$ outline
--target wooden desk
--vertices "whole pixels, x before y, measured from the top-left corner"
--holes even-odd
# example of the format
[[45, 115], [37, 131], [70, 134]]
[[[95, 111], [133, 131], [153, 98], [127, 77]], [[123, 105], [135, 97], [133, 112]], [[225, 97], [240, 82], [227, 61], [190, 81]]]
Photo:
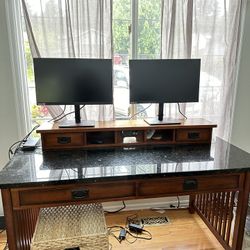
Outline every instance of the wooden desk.
[[23, 249], [29, 249], [30, 240], [33, 234], [38, 214], [39, 208], [60, 205], [110, 201], [182, 195], [190, 195], [190, 213], [197, 212], [201, 217], [225, 249], [241, 249], [248, 203], [250, 180], [250, 155], [226, 142], [218, 139], [215, 146], [204, 145], [174, 146], [151, 148], [130, 148], [63, 151], [43, 151], [39, 149], [34, 152], [19, 152], [5, 167], [0, 173], [0, 186], [2, 193], [8, 240], [10, 250]]

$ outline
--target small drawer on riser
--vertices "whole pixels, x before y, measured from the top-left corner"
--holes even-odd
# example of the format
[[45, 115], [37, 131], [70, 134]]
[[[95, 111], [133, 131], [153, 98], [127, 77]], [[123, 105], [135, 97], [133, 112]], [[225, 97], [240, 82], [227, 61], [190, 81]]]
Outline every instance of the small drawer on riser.
[[210, 141], [211, 139], [211, 132], [212, 132], [210, 128], [205, 128], [203, 129], [177, 129], [176, 132], [176, 141], [182, 142], [189, 141]]
[[67, 148], [65, 147], [76, 146], [83, 146], [84, 144], [84, 134], [82, 133], [71, 133], [55, 134], [54, 133], [50, 134], [42, 135], [43, 146], [46, 148], [54, 147]]

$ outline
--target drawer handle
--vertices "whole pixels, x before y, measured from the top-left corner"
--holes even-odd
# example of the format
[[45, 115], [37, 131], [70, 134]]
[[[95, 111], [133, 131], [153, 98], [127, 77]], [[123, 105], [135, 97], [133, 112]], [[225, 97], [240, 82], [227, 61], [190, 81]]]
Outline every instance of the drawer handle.
[[70, 248], [66, 248], [63, 250], [80, 250], [80, 247], [72, 247]]
[[66, 144], [71, 143], [71, 137], [67, 137], [63, 136], [61, 137], [57, 137], [57, 143], [62, 144]]
[[189, 180], [184, 180], [183, 186], [183, 190], [185, 191], [190, 190], [196, 190], [198, 187], [198, 183], [196, 179], [187, 179]]
[[72, 193], [72, 198], [75, 199], [79, 199], [88, 198], [89, 196], [89, 191], [88, 189], [85, 189], [81, 190], [73, 190]]
[[193, 140], [201, 138], [200, 137], [200, 133], [198, 132], [188, 132], [188, 139], [193, 139]]

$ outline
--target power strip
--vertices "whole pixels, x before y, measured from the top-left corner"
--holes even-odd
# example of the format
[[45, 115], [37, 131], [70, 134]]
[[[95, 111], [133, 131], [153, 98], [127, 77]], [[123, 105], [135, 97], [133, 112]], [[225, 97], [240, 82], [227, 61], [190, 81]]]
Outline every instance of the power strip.
[[26, 142], [23, 143], [21, 147], [23, 151], [30, 151], [34, 150], [37, 146], [40, 139], [39, 137], [29, 137]]

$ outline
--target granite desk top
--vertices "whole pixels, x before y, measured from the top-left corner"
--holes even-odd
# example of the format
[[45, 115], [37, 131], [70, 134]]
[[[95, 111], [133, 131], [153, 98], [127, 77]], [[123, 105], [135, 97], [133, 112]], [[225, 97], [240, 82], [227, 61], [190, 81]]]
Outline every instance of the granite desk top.
[[103, 149], [93, 150], [82, 150], [52, 151], [44, 152], [39, 148], [32, 152], [25, 152], [19, 151], [0, 172], [0, 188], [18, 187], [48, 185], [74, 183], [82, 183], [136, 179], [141, 178], [156, 178], [176, 176], [206, 175], [220, 173], [230, 173], [250, 171], [250, 154], [218, 138], [216, 142], [210, 146], [206, 145], [166, 146], [162, 147]]

